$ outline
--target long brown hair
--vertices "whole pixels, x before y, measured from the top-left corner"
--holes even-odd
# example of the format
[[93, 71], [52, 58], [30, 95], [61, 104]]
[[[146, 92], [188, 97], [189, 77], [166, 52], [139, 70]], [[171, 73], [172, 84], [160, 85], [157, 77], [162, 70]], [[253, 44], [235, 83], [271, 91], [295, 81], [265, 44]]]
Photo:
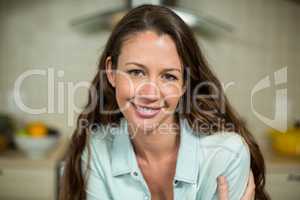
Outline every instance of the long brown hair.
[[[86, 199], [85, 186], [86, 188], [86, 178], [81, 169], [81, 156], [88, 143], [89, 137], [89, 129], [80, 128], [82, 121], [86, 121], [90, 124], [100, 124], [119, 123], [123, 113], [102, 112], [105, 110], [116, 110], [118, 107], [115, 96], [115, 90], [109, 83], [106, 76], [100, 76], [105, 69], [107, 56], [111, 58], [113, 68], [116, 68], [122, 45], [127, 38], [142, 31], [151, 30], [160, 35], [167, 34], [172, 38], [176, 45], [178, 53], [183, 64], [184, 68], [185, 79], [190, 78], [186, 83], [191, 91], [195, 91], [197, 84], [206, 82], [214, 84], [214, 88], [207, 85], [197, 89], [197, 93], [192, 95], [185, 93], [180, 101], [181, 108], [184, 112], [179, 113], [188, 120], [190, 126], [198, 131], [202, 124], [216, 124], [213, 129], [206, 130], [201, 130], [200, 134], [204, 133], [213, 134], [220, 130], [224, 124], [232, 124], [231, 130], [236, 132], [242, 136], [248, 145], [251, 156], [251, 168], [253, 172], [255, 181], [255, 199], [270, 199], [264, 190], [265, 182], [265, 166], [262, 154], [254, 138], [248, 130], [245, 125], [230, 105], [225, 95], [221, 84], [209, 67], [198, 45], [195, 37], [190, 29], [176, 14], [166, 7], [151, 5], [143, 5], [133, 9], [126, 14], [114, 28], [107, 42], [99, 62], [97, 74], [93, 80], [89, 93], [88, 102], [84, 110], [79, 116], [77, 120], [77, 127], [72, 137], [66, 157], [63, 177], [61, 182], [60, 195], [60, 200], [82, 200]], [[219, 93], [219, 98], [202, 98], [196, 99], [196, 103], [189, 104], [188, 101], [195, 102], [195, 95], [213, 95], [216, 88]], [[221, 118], [222, 124], [218, 123]], [[198, 111], [200, 106], [202, 112]], [[91, 110], [92, 103], [94, 105]]]

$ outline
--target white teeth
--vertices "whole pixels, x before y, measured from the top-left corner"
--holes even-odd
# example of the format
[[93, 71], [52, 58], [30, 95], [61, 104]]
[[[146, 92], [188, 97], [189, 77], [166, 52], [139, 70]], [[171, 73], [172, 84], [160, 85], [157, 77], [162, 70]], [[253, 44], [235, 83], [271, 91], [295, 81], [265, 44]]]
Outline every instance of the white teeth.
[[153, 109], [145, 108], [138, 107], [138, 110], [142, 112], [149, 113], [151, 113], [155, 111]]

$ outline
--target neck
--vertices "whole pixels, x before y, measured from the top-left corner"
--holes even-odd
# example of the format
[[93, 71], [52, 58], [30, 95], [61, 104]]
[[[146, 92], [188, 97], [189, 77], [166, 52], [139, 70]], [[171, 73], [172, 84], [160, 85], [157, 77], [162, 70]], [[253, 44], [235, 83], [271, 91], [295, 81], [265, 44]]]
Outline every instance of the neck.
[[[159, 161], [167, 160], [176, 156], [178, 151], [179, 145], [180, 135], [179, 133], [180, 129], [179, 124], [173, 116], [171, 119], [167, 119], [162, 123], [164, 128], [160, 127], [160, 126], [146, 133], [142, 132], [137, 132], [131, 141], [132, 141], [133, 147], [137, 157], [148, 163]], [[171, 126], [175, 124], [178, 126]], [[131, 129], [130, 127], [129, 125], [129, 129]]]

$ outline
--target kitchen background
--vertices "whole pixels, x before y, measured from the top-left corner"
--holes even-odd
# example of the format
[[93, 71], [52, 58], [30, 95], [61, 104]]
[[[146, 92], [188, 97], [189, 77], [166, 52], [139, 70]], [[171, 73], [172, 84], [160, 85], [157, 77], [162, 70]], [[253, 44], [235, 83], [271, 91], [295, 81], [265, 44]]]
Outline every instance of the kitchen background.
[[[54, 127], [66, 138], [70, 137], [74, 128], [75, 120], [78, 113], [73, 114], [74, 106], [79, 107], [85, 105], [87, 94], [86, 87], [79, 87], [73, 95], [67, 85], [91, 80], [96, 72], [97, 62], [110, 31], [106, 30], [90, 33], [84, 32], [70, 25], [71, 21], [82, 16], [97, 12], [105, 11], [125, 4], [125, 0], [0, 0], [0, 113], [9, 114], [18, 123], [29, 123], [33, 121], [42, 121], [49, 126]], [[257, 113], [270, 119], [275, 118], [276, 91], [287, 88], [287, 124], [290, 128], [300, 117], [300, 92], [299, 88], [300, 64], [300, 1], [286, 0], [184, 0], [180, 0], [177, 5], [199, 14], [216, 18], [232, 26], [233, 31], [222, 31], [214, 37], [198, 34], [198, 40], [212, 68], [224, 84], [235, 82], [225, 91], [233, 105], [245, 121], [264, 151], [270, 151], [268, 147], [269, 139], [267, 133], [271, 128], [259, 118]], [[266, 161], [270, 169], [270, 180], [279, 181], [278, 185], [270, 186], [274, 199], [300, 199], [299, 191], [290, 191], [291, 188], [300, 188], [300, 170], [299, 157], [285, 158], [275, 156], [271, 153], [270, 160]], [[48, 93], [47, 76], [35, 76], [25, 80], [21, 88], [21, 98], [25, 105], [32, 108], [38, 108], [47, 107], [51, 101], [54, 105], [53, 110], [42, 114], [29, 114], [21, 110], [14, 102], [13, 92], [16, 81], [21, 74], [31, 69], [45, 70], [49, 74], [48, 68], [53, 68], [55, 76], [54, 86], [54, 98], [48, 101]], [[251, 107], [251, 92], [257, 83], [266, 77], [270, 77], [271, 86], [256, 93], [253, 97], [253, 104], [256, 114]], [[287, 67], [287, 82], [279, 85], [275, 85], [274, 76], [275, 72]], [[58, 94], [59, 87], [64, 87], [64, 95]], [[58, 103], [59, 99], [64, 102], [63, 107], [59, 108]], [[67, 103], [70, 96], [74, 101], [74, 105]], [[291, 163], [288, 167], [279, 168], [286, 162]], [[4, 183], [0, 173], [0, 190]], [[290, 174], [292, 168], [296, 173]], [[12, 180], [16, 182], [18, 176]], [[6, 175], [4, 168], [2, 174]]]

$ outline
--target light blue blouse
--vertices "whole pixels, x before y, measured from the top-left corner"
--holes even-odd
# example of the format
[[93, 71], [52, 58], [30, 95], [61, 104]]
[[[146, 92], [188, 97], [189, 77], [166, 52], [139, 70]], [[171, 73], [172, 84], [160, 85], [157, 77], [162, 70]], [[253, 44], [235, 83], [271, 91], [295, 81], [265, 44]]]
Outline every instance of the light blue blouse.
[[[245, 190], [250, 169], [250, 156], [248, 148], [242, 138], [238, 134], [231, 132], [222, 132], [209, 136], [202, 134], [196, 135], [189, 125], [186, 119], [180, 119], [180, 143], [175, 175], [173, 183], [174, 200], [206, 200], [217, 199], [217, 178], [220, 174], [226, 176], [229, 184], [229, 200], [240, 200]], [[90, 166], [87, 169], [87, 147], [82, 156], [82, 169], [84, 173], [88, 171], [88, 175], [86, 191], [88, 200], [122, 200], [126, 199], [135, 200], [151, 200], [151, 194], [149, 189], [138, 165], [128, 131], [127, 119], [122, 118], [119, 127], [103, 126], [92, 134], [89, 143], [91, 154]]]

